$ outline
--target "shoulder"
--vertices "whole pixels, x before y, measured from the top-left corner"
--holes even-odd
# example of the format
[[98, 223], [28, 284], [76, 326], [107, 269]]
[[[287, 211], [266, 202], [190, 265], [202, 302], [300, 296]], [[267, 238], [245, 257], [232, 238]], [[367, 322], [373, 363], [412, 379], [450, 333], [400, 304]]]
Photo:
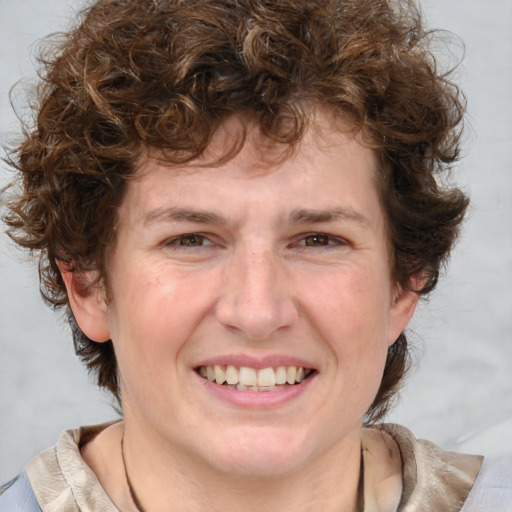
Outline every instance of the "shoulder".
[[403, 495], [399, 512], [425, 512], [433, 510], [447, 512], [512, 512], [512, 455], [492, 456], [482, 456], [463, 454], [445, 450], [428, 441], [418, 439], [407, 429], [398, 425], [385, 424], [377, 427], [391, 436], [399, 447], [403, 464]]
[[0, 512], [42, 512], [38, 504], [29, 481], [25, 472], [22, 472], [15, 478], [0, 487]]
[[83, 443], [92, 438], [104, 429], [109, 424], [92, 427], [88, 427], [62, 432], [57, 445], [43, 452], [37, 456], [26, 466], [25, 471], [12, 481], [0, 487], [0, 512], [47, 512], [63, 511], [70, 512], [84, 510], [100, 510], [104, 512], [118, 512], [104, 491], [95, 475], [82, 458], [80, 448]]
[[398, 425], [386, 424], [375, 428], [382, 429], [393, 438], [399, 448], [401, 454], [403, 467], [403, 494], [399, 509], [400, 512], [429, 512], [433, 510], [441, 510], [445, 512], [459, 512], [471, 491], [482, 465], [483, 457], [478, 455], [461, 454], [456, 452], [444, 450], [428, 441], [418, 439], [407, 429]]
[[3, 486], [4, 491], [0, 498], [0, 512], [30, 512], [34, 511], [41, 512], [62, 510], [67, 512], [71, 512], [80, 510], [77, 506], [71, 489], [59, 460], [63, 439], [70, 439], [70, 433], [66, 432], [61, 435], [58, 445], [48, 449], [38, 455], [28, 463], [24, 471], [13, 480]]
[[493, 511], [500, 512], [512, 512], [512, 455], [502, 456], [485, 457], [482, 466], [461, 512], [478, 512], [482, 511], [489, 512]]

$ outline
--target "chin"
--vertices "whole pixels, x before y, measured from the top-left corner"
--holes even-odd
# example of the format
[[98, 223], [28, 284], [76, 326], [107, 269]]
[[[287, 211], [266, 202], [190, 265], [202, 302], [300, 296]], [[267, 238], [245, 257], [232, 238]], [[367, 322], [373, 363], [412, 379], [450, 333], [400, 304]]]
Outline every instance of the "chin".
[[[258, 477], [262, 478], [284, 476], [298, 470], [306, 464], [311, 447], [306, 445], [300, 436], [295, 436], [281, 429], [255, 428], [246, 428], [241, 434], [230, 433], [220, 445], [210, 447], [214, 450], [209, 453], [210, 463], [222, 472], [243, 477]], [[216, 440], [221, 441], [221, 435]]]

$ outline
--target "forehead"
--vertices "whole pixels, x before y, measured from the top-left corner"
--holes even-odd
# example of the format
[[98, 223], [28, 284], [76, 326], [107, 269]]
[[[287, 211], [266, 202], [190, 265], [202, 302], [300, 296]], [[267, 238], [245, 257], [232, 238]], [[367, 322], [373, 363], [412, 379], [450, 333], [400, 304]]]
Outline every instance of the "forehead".
[[[135, 179], [130, 182], [120, 209], [125, 216], [130, 209], [132, 220], [146, 222], [159, 218], [159, 208], [199, 206], [225, 212], [231, 207], [258, 204], [268, 210], [270, 206], [284, 214], [306, 210], [326, 209], [351, 211], [363, 210], [376, 215], [381, 213], [376, 184], [377, 159], [374, 152], [364, 145], [348, 123], [324, 111], [315, 111], [301, 140], [294, 145], [273, 142], [263, 135], [258, 124], [239, 117], [230, 118], [220, 126], [204, 154], [184, 165], [167, 166], [157, 152], [142, 160]], [[236, 153], [232, 158], [223, 158], [229, 153]]]

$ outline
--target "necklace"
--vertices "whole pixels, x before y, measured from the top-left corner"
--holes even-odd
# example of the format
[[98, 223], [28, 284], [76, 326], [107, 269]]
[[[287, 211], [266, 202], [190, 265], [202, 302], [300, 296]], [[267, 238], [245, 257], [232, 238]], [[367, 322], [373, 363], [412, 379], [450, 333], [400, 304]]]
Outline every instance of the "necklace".
[[124, 470], [126, 482], [127, 484], [131, 500], [137, 509], [137, 512], [146, 512], [136, 494], [130, 480], [128, 475], [128, 471], [125, 458], [124, 449], [124, 431], [121, 440], [121, 452]]
[[356, 508], [356, 512], [364, 512], [365, 505], [364, 494], [364, 457], [363, 453], [365, 448], [361, 447], [360, 468], [359, 480], [358, 487], [358, 492]]
[[[126, 481], [131, 499], [133, 503], [137, 509], [137, 512], [146, 512], [136, 494], [132, 484], [129, 478], [124, 452], [124, 431], [121, 440], [121, 452], [125, 476]], [[363, 448], [361, 452], [360, 473], [358, 487], [358, 494], [357, 499], [356, 512], [364, 512], [364, 465]]]

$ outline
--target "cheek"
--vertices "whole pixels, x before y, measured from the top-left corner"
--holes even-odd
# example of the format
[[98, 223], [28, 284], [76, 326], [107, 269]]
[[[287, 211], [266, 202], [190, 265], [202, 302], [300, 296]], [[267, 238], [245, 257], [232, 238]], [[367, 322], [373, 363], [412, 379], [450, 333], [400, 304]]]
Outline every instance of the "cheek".
[[211, 287], [204, 286], [211, 281], [196, 273], [177, 271], [167, 265], [137, 264], [133, 262], [123, 266], [122, 278], [114, 280], [112, 289], [115, 299], [111, 304], [109, 310], [109, 319], [113, 341], [121, 370], [124, 363], [143, 367], [142, 363], [146, 361], [146, 366], [155, 368], [161, 363], [169, 364], [170, 360], [190, 338], [196, 328], [211, 307], [212, 293]]
[[385, 272], [373, 271], [371, 266], [361, 267], [354, 266], [335, 272], [327, 272], [322, 276], [316, 276], [312, 286], [305, 287], [301, 293], [304, 299], [307, 309], [312, 312], [310, 316], [315, 319], [316, 327], [329, 333], [328, 338], [332, 340], [340, 339], [347, 344], [346, 350], [358, 350], [382, 344], [387, 344], [387, 333], [390, 309], [390, 283]]
[[308, 299], [309, 317], [313, 323], [313, 327], [330, 351], [330, 369], [335, 375], [336, 384], [333, 389], [338, 390], [336, 399], [345, 404], [347, 410], [359, 411], [360, 415], [364, 415], [371, 404], [380, 385], [388, 348], [389, 301], [390, 285], [386, 272], [372, 271], [365, 269], [352, 268], [350, 272], [331, 274], [330, 279], [316, 281], [316, 286], [309, 290]]
[[190, 304], [190, 294], [180, 289], [176, 280], [166, 279], [162, 273], [134, 266], [127, 269], [123, 276], [123, 280], [115, 283], [114, 294], [115, 300], [109, 309], [109, 322], [118, 365], [124, 407], [138, 403], [143, 408], [156, 387], [165, 393], [164, 388], [172, 389], [174, 380], [177, 374], [177, 363], [180, 349], [189, 337], [192, 322], [187, 319], [187, 313], [190, 317], [190, 309], [185, 305]]

